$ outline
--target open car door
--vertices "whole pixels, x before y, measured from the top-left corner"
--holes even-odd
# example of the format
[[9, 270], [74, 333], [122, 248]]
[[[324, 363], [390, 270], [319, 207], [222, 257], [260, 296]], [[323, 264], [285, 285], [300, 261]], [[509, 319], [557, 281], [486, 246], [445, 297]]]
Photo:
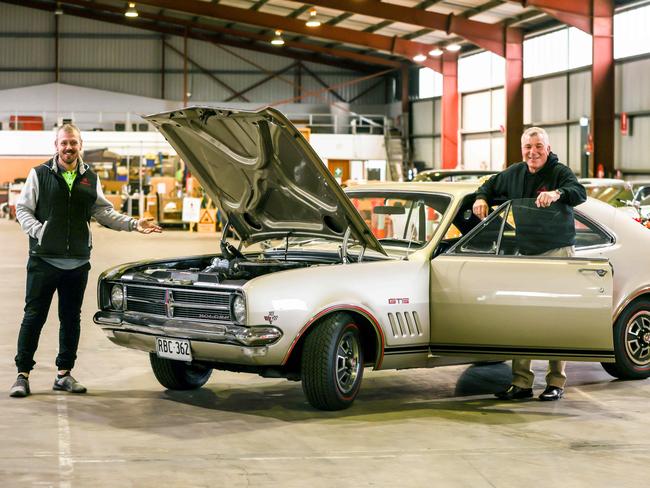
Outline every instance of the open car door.
[[565, 205], [556, 203], [547, 208], [537, 208], [531, 198], [506, 202], [447, 251], [431, 260], [431, 353], [439, 355], [453, 355], [601, 361], [613, 358], [612, 309], [612, 270], [608, 259], [544, 256], [539, 253], [559, 246], [555, 242], [565, 229], [566, 213], [572, 210]]

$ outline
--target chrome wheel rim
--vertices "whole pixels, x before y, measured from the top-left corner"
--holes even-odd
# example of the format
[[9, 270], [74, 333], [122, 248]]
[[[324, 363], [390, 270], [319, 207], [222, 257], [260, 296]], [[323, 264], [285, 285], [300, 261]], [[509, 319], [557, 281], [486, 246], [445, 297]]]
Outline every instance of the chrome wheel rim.
[[641, 311], [634, 315], [628, 322], [625, 332], [625, 345], [628, 358], [636, 365], [643, 366], [650, 364], [650, 311]]
[[336, 377], [337, 385], [340, 391], [345, 394], [350, 393], [353, 389], [356, 383], [359, 373], [361, 365], [360, 358], [360, 350], [358, 342], [352, 331], [347, 331], [340, 339], [337, 346], [336, 367]]

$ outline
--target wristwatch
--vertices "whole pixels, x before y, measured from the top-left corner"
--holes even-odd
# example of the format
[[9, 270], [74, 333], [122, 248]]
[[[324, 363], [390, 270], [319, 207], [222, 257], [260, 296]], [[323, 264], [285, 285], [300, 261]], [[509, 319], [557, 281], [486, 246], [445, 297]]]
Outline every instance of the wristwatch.
[[564, 193], [562, 190], [558, 189], [555, 190], [555, 191], [558, 196], [558, 201], [561, 198]]

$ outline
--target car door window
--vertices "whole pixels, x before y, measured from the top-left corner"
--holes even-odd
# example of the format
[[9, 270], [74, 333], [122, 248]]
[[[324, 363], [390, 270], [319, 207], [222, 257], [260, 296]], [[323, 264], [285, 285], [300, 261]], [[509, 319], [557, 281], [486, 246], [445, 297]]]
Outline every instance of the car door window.
[[505, 204], [480, 224], [478, 225], [476, 229], [469, 233], [466, 238], [462, 239], [453, 247], [447, 252], [454, 254], [492, 254], [496, 255], [499, 247], [502, 230], [510, 208], [510, 204]]
[[545, 208], [537, 207], [534, 199], [515, 199], [501, 206], [490, 216], [447, 252], [457, 254], [476, 254], [509, 256], [526, 255], [538, 255], [552, 249], [565, 246], [567, 233], [572, 233], [574, 224], [573, 219], [567, 218], [572, 210], [565, 205], [555, 203]]
[[575, 216], [576, 242], [575, 245], [576, 250], [585, 249], [593, 247], [604, 246], [610, 245], [614, 243], [614, 238], [603, 229], [596, 224], [577, 212], [576, 211]]

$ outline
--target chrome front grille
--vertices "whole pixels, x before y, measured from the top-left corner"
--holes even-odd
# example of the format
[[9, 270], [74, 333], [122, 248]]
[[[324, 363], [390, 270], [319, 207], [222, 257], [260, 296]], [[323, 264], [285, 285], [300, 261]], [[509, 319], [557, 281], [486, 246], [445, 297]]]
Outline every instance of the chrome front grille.
[[126, 284], [126, 311], [142, 313], [170, 318], [188, 319], [193, 321], [210, 322], [233, 322], [230, 312], [230, 298], [234, 291], [216, 291], [196, 290], [177, 288], [170, 288], [155, 286]]

